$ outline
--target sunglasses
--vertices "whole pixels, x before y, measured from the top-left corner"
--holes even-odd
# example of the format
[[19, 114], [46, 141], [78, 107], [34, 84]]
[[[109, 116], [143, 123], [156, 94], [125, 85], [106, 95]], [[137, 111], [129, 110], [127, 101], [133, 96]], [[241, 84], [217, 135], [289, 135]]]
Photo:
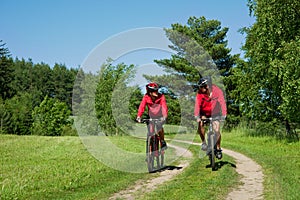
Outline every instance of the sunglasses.
[[158, 92], [158, 90], [150, 89], [149, 88], [149, 92]]

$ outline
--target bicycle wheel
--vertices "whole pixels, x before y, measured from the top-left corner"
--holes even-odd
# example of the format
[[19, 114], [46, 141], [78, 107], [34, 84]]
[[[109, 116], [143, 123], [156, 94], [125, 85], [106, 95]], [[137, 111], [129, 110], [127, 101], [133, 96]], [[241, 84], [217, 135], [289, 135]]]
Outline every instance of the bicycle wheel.
[[156, 162], [156, 169], [159, 170], [161, 165], [160, 162], [160, 150], [159, 146], [160, 147], [159, 143], [159, 139], [157, 135], [155, 135], [153, 143], [153, 148], [154, 146], [153, 151]]
[[154, 158], [152, 148], [153, 147], [152, 138], [153, 137], [149, 136], [147, 138], [146, 157], [147, 155], [147, 164], [148, 172], [152, 172], [154, 168]]
[[160, 164], [160, 168], [163, 168], [164, 166], [164, 150], [161, 150], [160, 157], [161, 161]]
[[211, 133], [210, 136], [210, 144], [211, 150], [210, 159], [210, 163], [213, 171], [215, 168], [215, 138], [214, 133]]

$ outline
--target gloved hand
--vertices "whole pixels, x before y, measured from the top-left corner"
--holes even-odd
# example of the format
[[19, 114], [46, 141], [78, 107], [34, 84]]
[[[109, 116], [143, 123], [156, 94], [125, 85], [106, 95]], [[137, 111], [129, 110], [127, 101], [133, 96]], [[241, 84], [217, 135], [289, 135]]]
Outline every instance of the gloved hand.
[[166, 117], [161, 117], [161, 119], [160, 119], [162, 123], [165, 123], [166, 121]]
[[141, 123], [141, 117], [137, 117], [136, 120], [138, 123]]

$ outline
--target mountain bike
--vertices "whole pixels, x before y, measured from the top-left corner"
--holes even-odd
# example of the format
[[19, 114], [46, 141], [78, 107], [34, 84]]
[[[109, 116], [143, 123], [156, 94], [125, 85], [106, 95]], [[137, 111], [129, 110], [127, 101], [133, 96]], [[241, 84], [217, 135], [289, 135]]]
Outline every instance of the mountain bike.
[[147, 135], [146, 144], [146, 158], [148, 170], [149, 172], [153, 172], [162, 168], [163, 168], [164, 164], [164, 155], [165, 151], [161, 148], [162, 146], [161, 140], [159, 135], [158, 133], [157, 126], [162, 123], [162, 120], [158, 119], [153, 119], [149, 118], [151, 119], [143, 119], [142, 122], [147, 124], [148, 131]]
[[215, 170], [216, 166], [216, 162], [215, 161], [217, 157], [217, 144], [216, 146], [217, 140], [217, 135], [214, 130], [213, 127], [213, 121], [220, 121], [221, 119], [221, 117], [209, 117], [211, 118], [201, 119], [202, 120], [204, 124], [209, 124], [209, 125], [207, 133], [207, 146], [206, 155], [208, 156], [212, 170]]

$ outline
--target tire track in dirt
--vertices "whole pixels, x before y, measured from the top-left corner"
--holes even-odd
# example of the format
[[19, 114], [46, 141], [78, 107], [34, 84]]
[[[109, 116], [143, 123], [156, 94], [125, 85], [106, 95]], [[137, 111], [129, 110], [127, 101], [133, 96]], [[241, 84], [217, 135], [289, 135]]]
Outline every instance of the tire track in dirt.
[[161, 184], [172, 179], [172, 178], [180, 173], [190, 164], [188, 160], [192, 158], [192, 153], [186, 149], [181, 147], [169, 144], [168, 146], [174, 148], [175, 150], [176, 155], [178, 155], [183, 157], [186, 159], [181, 160], [179, 165], [178, 165], [177, 169], [168, 170], [164, 170], [159, 173], [160, 176], [146, 181], [144, 180], [139, 180], [131, 187], [114, 194], [113, 196], [109, 198], [110, 200], [123, 199], [131, 200], [135, 199], [135, 194], [144, 194], [150, 192], [154, 190]]

